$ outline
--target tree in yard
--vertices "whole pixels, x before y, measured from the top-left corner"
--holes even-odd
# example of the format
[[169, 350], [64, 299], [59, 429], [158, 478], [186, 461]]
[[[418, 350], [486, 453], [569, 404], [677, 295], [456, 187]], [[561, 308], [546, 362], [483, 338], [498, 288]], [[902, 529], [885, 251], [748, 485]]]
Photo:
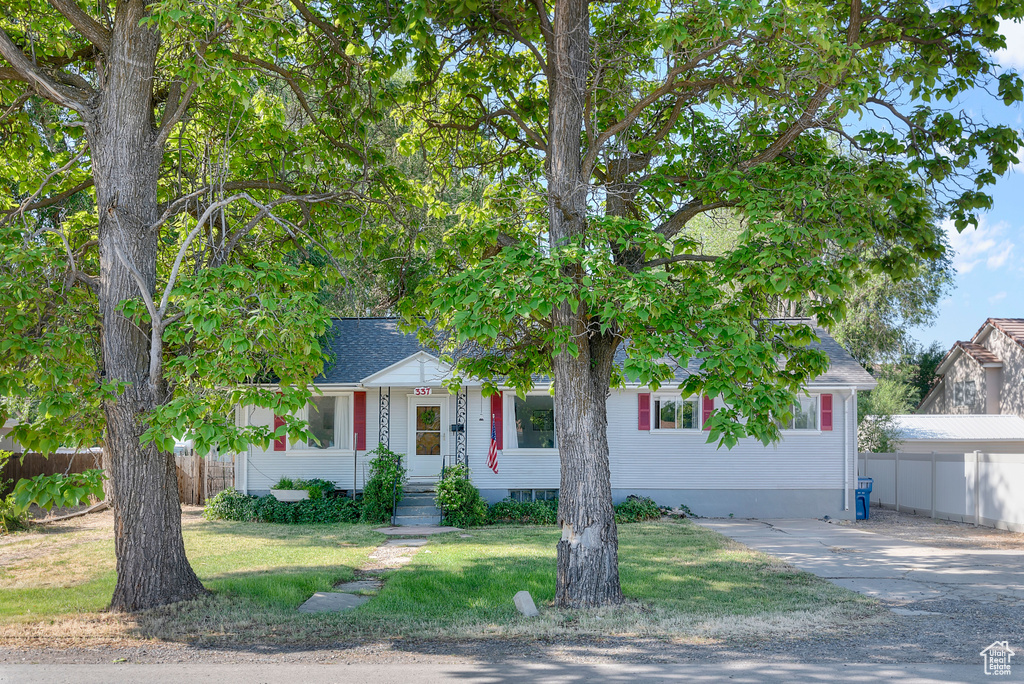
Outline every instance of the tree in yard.
[[[204, 591], [184, 554], [172, 448], [175, 436], [192, 438], [201, 453], [216, 445], [231, 451], [282, 436], [303, 437], [306, 427], [290, 416], [280, 428], [234, 428], [233, 406], [261, 405], [285, 416], [304, 405], [323, 362], [319, 341], [330, 321], [323, 303], [325, 268], [350, 247], [337, 237], [347, 228], [371, 224], [376, 208], [395, 204], [374, 148], [375, 94], [392, 72], [385, 64], [364, 68], [375, 56], [350, 5], [344, 3], [258, 2], [193, 3], [180, 0], [82, 3], [77, 0], [13, 0], [0, 13], [0, 237], [0, 394], [32, 407], [15, 432], [26, 448], [50, 453], [58, 445], [103, 442], [115, 517], [117, 580], [111, 607], [134, 611], [194, 597]], [[272, 390], [253, 383], [274, 381], [281, 384]]]
[[[1021, 3], [962, 3], [934, 8], [921, 0], [787, 2], [714, 0], [588, 2], [584, 0], [421, 0], [379, 10], [415, 62], [406, 118], [415, 125], [402, 143], [433, 161], [433, 181], [445, 189], [464, 180], [491, 179], [485, 198], [455, 207], [460, 222], [445, 235], [438, 278], [424, 281], [405, 311], [441, 329], [461, 372], [525, 391], [539, 372], [553, 377], [557, 440], [561, 463], [556, 604], [568, 608], [621, 602], [608, 456], [606, 400], [610, 388], [628, 379], [653, 387], [674, 382], [674, 371], [697, 359], [703, 368], [680, 383], [682, 393], [704, 393], [724, 400], [710, 421], [710, 439], [728, 447], [748, 436], [767, 442], [779, 437], [775, 417], [787, 417], [795, 393], [828, 362], [807, 346], [815, 334], [807, 323], [779, 324], [768, 318], [779, 304], [817, 294], [805, 310], [825, 326], [841, 320], [850, 286], [874, 273], [903, 278], [921, 261], [943, 254], [938, 218], [949, 215], [962, 230], [991, 202], [983, 190], [1012, 164], [1021, 139], [1013, 129], [975, 123], [955, 106], [940, 108], [977, 85], [990, 85], [1007, 104], [1021, 100], [1022, 81], [1013, 73], [998, 73], [989, 52], [1003, 46], [997, 19], [1021, 17]], [[706, 250], [693, 221], [725, 207], [741, 218], [735, 244], [719, 253]], [[626, 359], [620, 366], [614, 356], [625, 345]]]

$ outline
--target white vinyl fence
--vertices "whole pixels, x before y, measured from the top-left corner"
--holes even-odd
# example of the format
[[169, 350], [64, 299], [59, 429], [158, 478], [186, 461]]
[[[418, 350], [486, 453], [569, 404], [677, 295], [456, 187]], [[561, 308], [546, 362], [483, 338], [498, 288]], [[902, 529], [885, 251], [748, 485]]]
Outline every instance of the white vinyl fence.
[[1024, 454], [991, 454], [976, 452], [953, 454], [937, 454], [900, 453], [860, 453], [859, 474], [873, 478], [872, 504], [916, 514], [1016, 531], [1024, 531]]

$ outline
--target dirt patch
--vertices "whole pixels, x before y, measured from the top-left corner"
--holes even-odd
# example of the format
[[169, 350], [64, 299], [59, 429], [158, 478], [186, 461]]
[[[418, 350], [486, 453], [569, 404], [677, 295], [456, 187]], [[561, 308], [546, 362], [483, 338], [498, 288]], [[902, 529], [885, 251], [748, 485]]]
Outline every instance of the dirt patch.
[[384, 545], [376, 549], [369, 557], [369, 562], [360, 569], [360, 573], [371, 573], [383, 570], [397, 569], [408, 563], [417, 553], [421, 551], [421, 547], [390, 546]]
[[[114, 517], [112, 510], [108, 509], [75, 518], [52, 523], [46, 522], [47, 518], [53, 518], [74, 510], [70, 509], [53, 509], [62, 513], [34, 519], [28, 530], [0, 537], [0, 567], [9, 567], [15, 563], [56, 554], [84, 543], [113, 539]], [[183, 506], [182, 525], [191, 525], [201, 522], [203, 508], [198, 506]]]
[[929, 517], [872, 507], [869, 520], [849, 521], [833, 521], [833, 523], [847, 526], [928, 546], [943, 548], [955, 548], [989, 550], [1024, 550], [1024, 533], [1018, 533], [986, 527], [976, 527], [972, 524], [942, 520], [934, 520]]

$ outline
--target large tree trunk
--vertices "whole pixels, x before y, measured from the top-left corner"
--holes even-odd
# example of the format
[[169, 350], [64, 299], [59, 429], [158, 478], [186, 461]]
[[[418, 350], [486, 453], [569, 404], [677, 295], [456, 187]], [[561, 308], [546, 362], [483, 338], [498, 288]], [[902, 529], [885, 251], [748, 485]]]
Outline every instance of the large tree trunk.
[[205, 591], [186, 559], [181, 530], [181, 514], [173, 455], [141, 444], [145, 415], [161, 402], [160, 389], [150, 383], [149, 337], [117, 310], [121, 302], [140, 297], [140, 286], [132, 267], [151, 294], [155, 288], [158, 234], [150, 228], [158, 216], [157, 183], [162, 154], [154, 145], [152, 87], [159, 36], [138, 25], [144, 14], [143, 2], [118, 3], [102, 98], [94, 114], [86, 123], [86, 134], [90, 144], [99, 218], [100, 285], [99, 300], [102, 328], [102, 357], [107, 381], [119, 383], [121, 390], [105, 403], [106, 431], [105, 449], [115, 521], [115, 546], [117, 578], [111, 609], [133, 611], [197, 597]]
[[[562, 607], [583, 608], [622, 602], [617, 559], [617, 533], [611, 495], [606, 405], [615, 343], [588, 324], [588, 313], [582, 305], [575, 312], [564, 303], [551, 314], [556, 327], [570, 332], [580, 351], [575, 357], [566, 349], [557, 350], [553, 360], [556, 417], [561, 466], [559, 517], [562, 536], [557, 548], [558, 559], [556, 604]], [[589, 9], [587, 0], [561, 0], [555, 4], [553, 30], [552, 79], [549, 83], [550, 112], [547, 165], [550, 236], [553, 248], [586, 236], [588, 180], [582, 177], [582, 158], [580, 146], [589, 63]], [[579, 279], [583, 275], [579, 268], [569, 267], [564, 275]]]
[[555, 361], [555, 410], [557, 416], [572, 416], [572, 420], [559, 420], [557, 425], [561, 463], [561, 484], [558, 516], [562, 535], [557, 547], [556, 605], [569, 608], [582, 608], [621, 603], [623, 598], [620, 586], [617, 555], [618, 543], [611, 490], [607, 430], [607, 398], [615, 345], [612, 338], [591, 330], [590, 344], [583, 343], [581, 353], [576, 359], [562, 354]]

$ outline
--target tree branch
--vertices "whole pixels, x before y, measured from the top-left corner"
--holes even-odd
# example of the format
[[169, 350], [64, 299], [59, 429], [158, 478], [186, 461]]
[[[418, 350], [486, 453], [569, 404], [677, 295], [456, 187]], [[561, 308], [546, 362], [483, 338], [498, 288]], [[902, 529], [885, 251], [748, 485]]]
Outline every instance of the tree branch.
[[736, 202], [725, 201], [721, 201], [704, 204], [700, 199], [695, 199], [685, 205], [662, 223], [655, 231], [668, 238], [670, 238], [677, 234], [690, 220], [699, 214], [719, 208], [735, 206]]
[[719, 256], [709, 255], [681, 254], [680, 255], [652, 260], [644, 263], [643, 267], [655, 267], [663, 265], [687, 261], [696, 262], [713, 262], [723, 258]]
[[63, 166], [49, 173], [40, 184], [38, 188], [17, 207], [9, 210], [3, 214], [4, 220], [9, 222], [16, 216], [23, 215], [25, 212], [47, 207], [57, 203], [92, 185], [92, 178], [55, 196], [39, 202], [35, 202], [44, 189], [54, 177], [67, 171], [75, 165], [88, 148], [86, 144]]
[[158, 150], [163, 147], [173, 128], [182, 118], [186, 112], [191, 99], [198, 86], [198, 83], [191, 83], [188, 87], [183, 95], [175, 102], [168, 101], [167, 106], [169, 107], [174, 106], [174, 111], [168, 116], [167, 111], [169, 110], [165, 109], [164, 116], [159, 129], [153, 143], [154, 147]]
[[26, 55], [16, 46], [4, 30], [0, 27], [0, 53], [13, 68], [14, 78], [9, 73], [3, 75], [8, 80], [18, 80], [27, 82], [42, 96], [59, 105], [81, 113], [84, 117], [90, 115], [91, 111], [88, 101], [94, 93], [58, 83], [52, 77], [30, 61]]
[[745, 172], [761, 164], [769, 162], [777, 156], [792, 143], [795, 139], [815, 122], [818, 109], [824, 102], [828, 94], [832, 91], [833, 87], [825, 84], [820, 84], [808, 104], [802, 115], [783, 133], [779, 135], [773, 143], [759, 154], [752, 158], [737, 165], [741, 171]]
[[81, 9], [74, 0], [48, 0], [49, 4], [59, 12], [84, 36], [97, 48], [104, 53], [109, 53], [111, 36], [110, 31]]
[[320, 132], [334, 145], [349, 152], [365, 162], [365, 157], [362, 151], [350, 144], [337, 139], [325, 131], [318, 118], [313, 112], [301, 87], [296, 81], [293, 74], [285, 69], [274, 64], [260, 59], [247, 56], [236, 53], [232, 53], [231, 57], [237, 61], [259, 67], [277, 74], [284, 79], [298, 100], [300, 105]]

